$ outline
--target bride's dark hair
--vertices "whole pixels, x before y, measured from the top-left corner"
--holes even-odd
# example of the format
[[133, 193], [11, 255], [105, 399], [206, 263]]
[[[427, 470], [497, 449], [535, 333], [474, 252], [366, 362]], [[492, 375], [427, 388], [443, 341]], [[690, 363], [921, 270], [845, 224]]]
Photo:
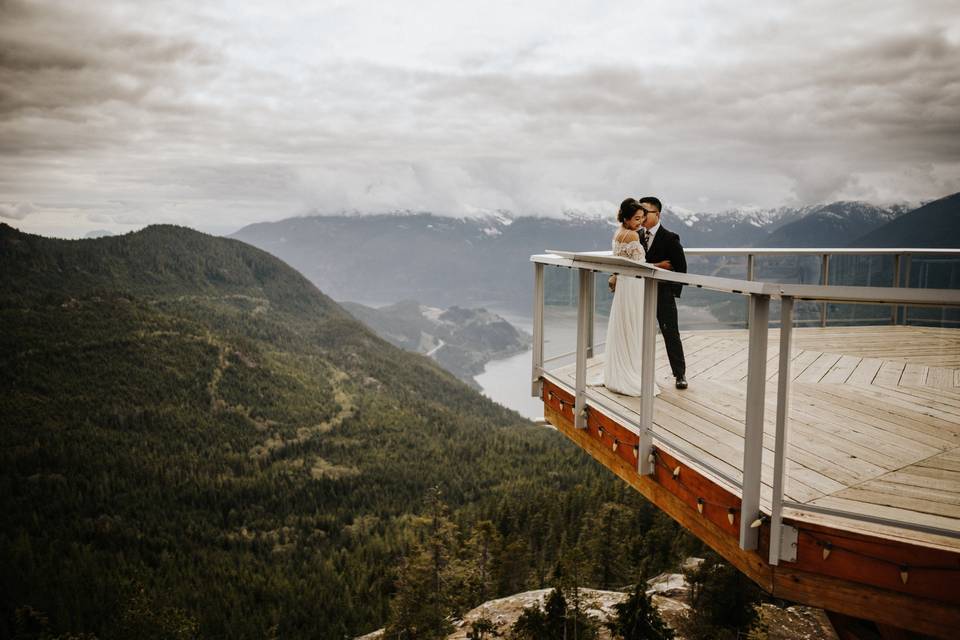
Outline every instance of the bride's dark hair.
[[637, 211], [642, 208], [640, 204], [636, 199], [631, 197], [626, 199], [621, 203], [617, 217], [618, 220], [621, 224], [633, 217]]

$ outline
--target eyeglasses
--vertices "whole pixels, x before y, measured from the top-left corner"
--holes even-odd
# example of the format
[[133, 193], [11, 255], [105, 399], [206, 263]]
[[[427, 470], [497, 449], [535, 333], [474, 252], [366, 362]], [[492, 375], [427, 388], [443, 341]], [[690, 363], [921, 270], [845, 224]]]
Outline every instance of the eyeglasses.
[[647, 214], [656, 213], [656, 210], [652, 209], [647, 209], [643, 207], [640, 207], [640, 210]]

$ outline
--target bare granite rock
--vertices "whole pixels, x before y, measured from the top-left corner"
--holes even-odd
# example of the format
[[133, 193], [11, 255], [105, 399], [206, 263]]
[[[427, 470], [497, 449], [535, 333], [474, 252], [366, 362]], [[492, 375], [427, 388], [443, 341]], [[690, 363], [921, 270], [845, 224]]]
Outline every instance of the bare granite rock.
[[[801, 606], [783, 608], [770, 604], [760, 604], [759, 611], [760, 626], [749, 636], [755, 640], [837, 640], [837, 636], [823, 610]], [[500, 637], [507, 637], [512, 626], [526, 608], [536, 605], [542, 608], [551, 589], [541, 589], [521, 593], [483, 603], [465, 614], [462, 619], [454, 622], [456, 630], [448, 636], [448, 640], [465, 640], [474, 623], [484, 618], [492, 622]], [[689, 587], [681, 573], [663, 573], [649, 580], [647, 592], [664, 621], [673, 629], [677, 629], [681, 618], [690, 608], [688, 603]], [[580, 592], [583, 612], [599, 623], [599, 640], [611, 640], [611, 635], [604, 624], [613, 618], [615, 605], [627, 599], [629, 593], [582, 588]], [[382, 640], [383, 628], [355, 639], [356, 640]], [[690, 558], [683, 566], [695, 566], [698, 559]], [[683, 636], [677, 634], [677, 640], [683, 640]]]

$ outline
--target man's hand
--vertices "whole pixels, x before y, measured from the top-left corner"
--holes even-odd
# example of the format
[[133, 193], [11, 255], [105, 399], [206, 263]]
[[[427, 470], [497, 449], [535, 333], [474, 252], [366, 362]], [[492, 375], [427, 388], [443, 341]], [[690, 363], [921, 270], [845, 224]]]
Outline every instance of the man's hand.
[[668, 270], [673, 270], [672, 264], [669, 260], [665, 260], [658, 263], [654, 263], [653, 266], [663, 269]]
[[608, 279], [608, 286], [611, 292], [615, 292], [617, 277], [616, 275], [611, 275]]

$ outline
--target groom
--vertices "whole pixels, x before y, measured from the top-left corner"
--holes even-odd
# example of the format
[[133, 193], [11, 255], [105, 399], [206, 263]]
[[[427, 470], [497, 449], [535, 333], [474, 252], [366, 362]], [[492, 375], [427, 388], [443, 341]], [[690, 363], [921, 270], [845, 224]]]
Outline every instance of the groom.
[[[683, 273], [687, 272], [685, 254], [678, 235], [661, 226], [661, 216], [662, 206], [659, 198], [648, 196], [638, 200], [645, 213], [642, 224], [647, 231], [646, 240], [646, 261], [657, 267]], [[658, 287], [657, 316], [660, 331], [663, 337], [672, 372], [676, 380], [676, 389], [686, 389], [688, 385], [685, 376], [685, 359], [679, 332], [677, 307], [675, 298], [680, 296], [683, 284], [662, 282]]]

